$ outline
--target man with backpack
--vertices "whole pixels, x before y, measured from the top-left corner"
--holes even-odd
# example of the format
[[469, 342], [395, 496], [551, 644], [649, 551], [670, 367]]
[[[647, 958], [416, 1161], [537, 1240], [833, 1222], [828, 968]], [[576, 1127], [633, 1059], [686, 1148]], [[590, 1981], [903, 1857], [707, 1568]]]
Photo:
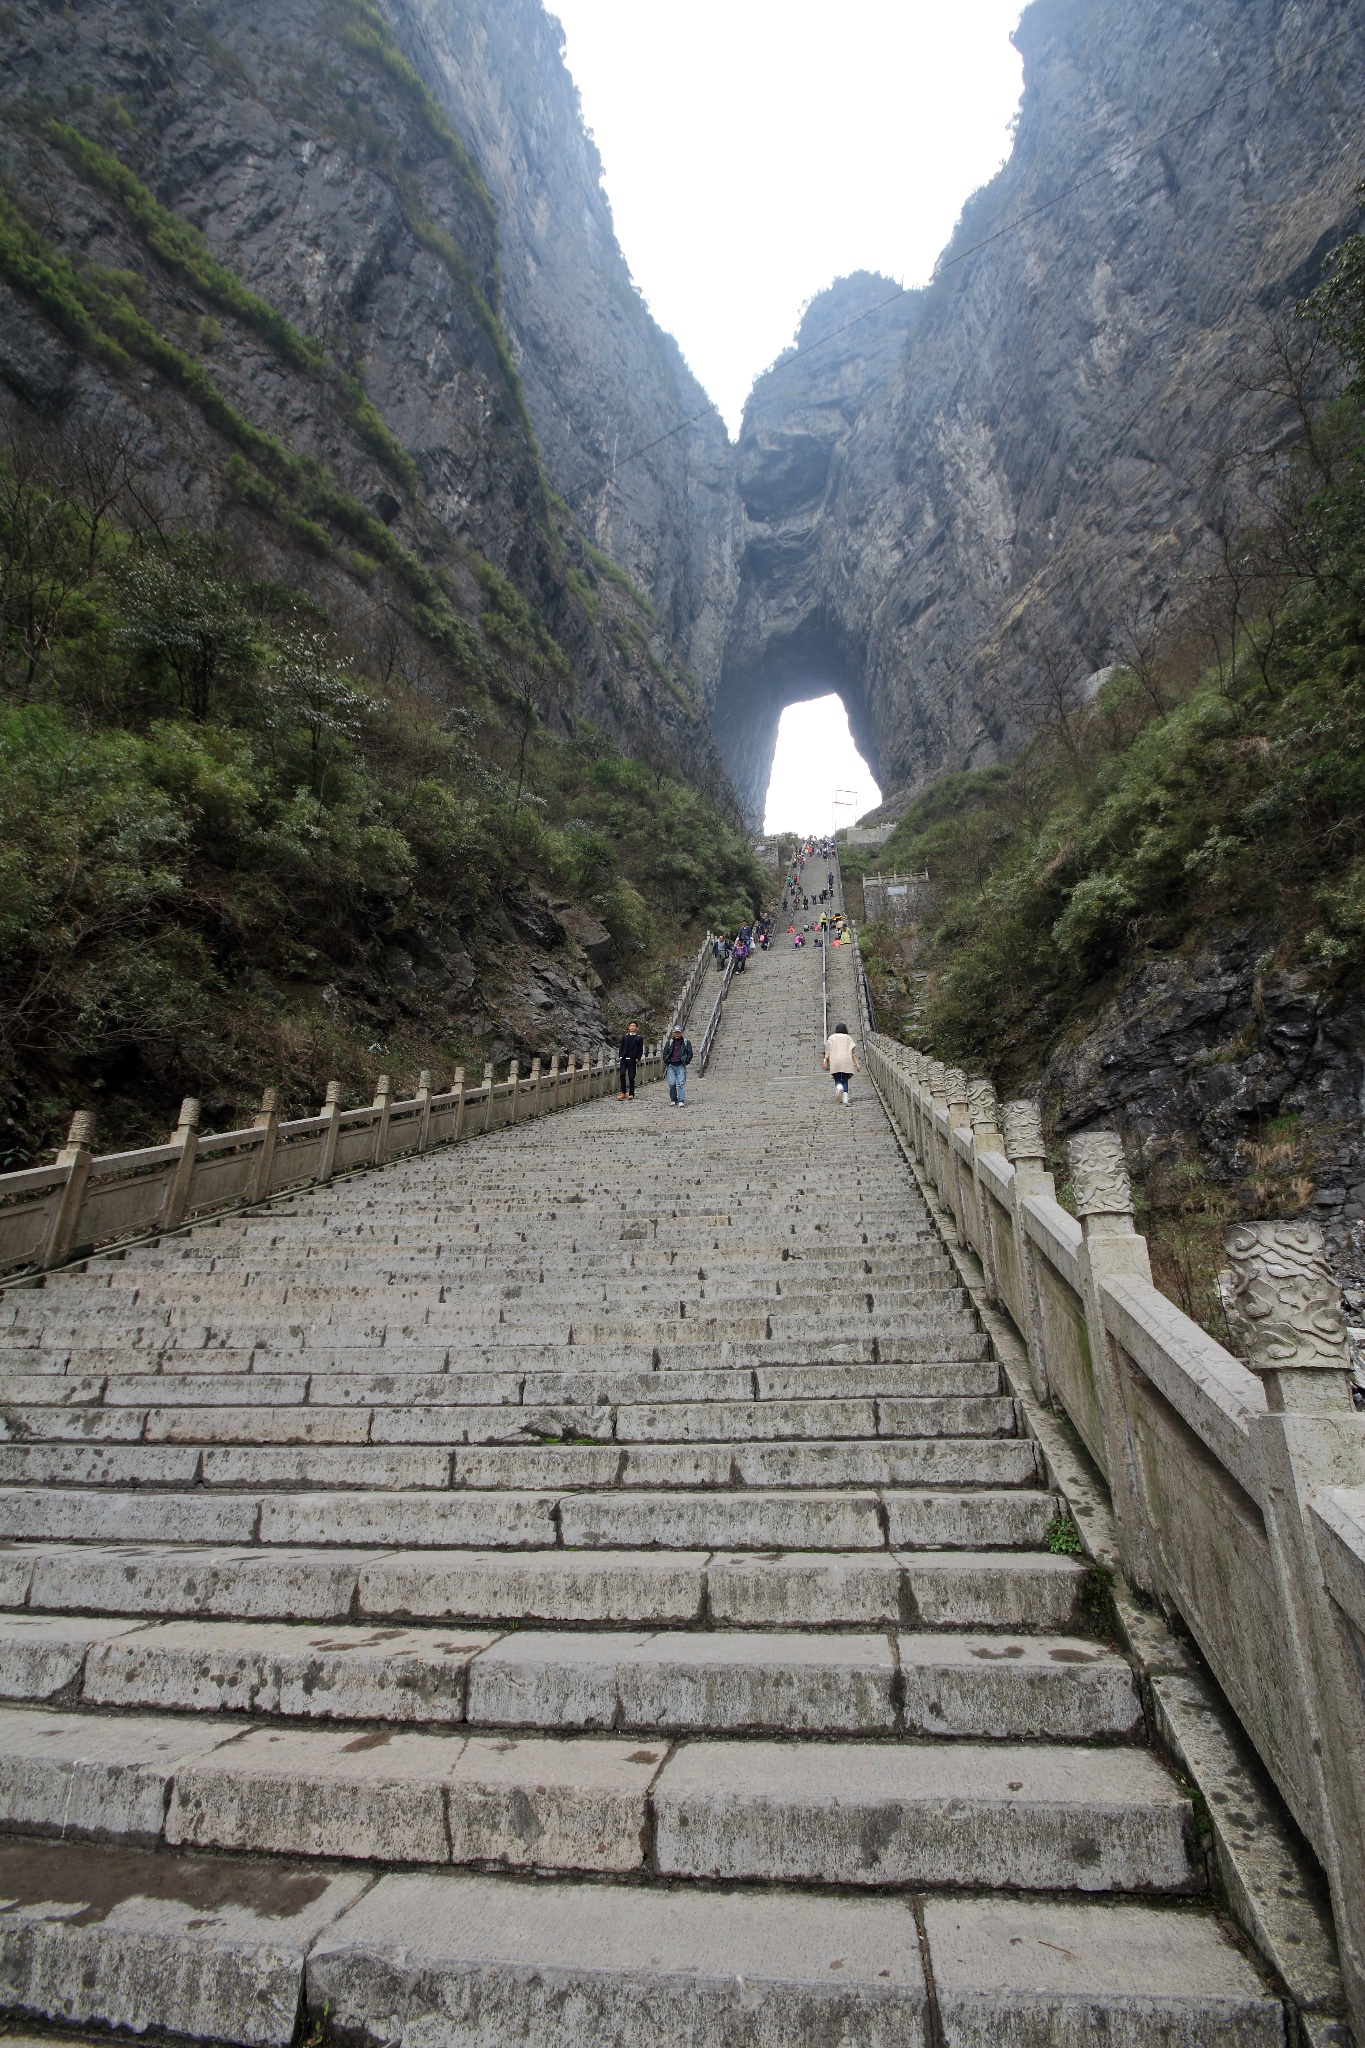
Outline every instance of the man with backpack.
[[691, 1042], [685, 1038], [680, 1027], [675, 1027], [671, 1035], [666, 1057], [666, 1077], [668, 1081], [670, 1101], [677, 1106], [685, 1106], [685, 1087], [687, 1067], [693, 1058], [693, 1048]]
[[634, 1099], [636, 1074], [639, 1061], [643, 1058], [645, 1047], [636, 1022], [631, 1020], [618, 1045], [618, 1055], [620, 1090], [619, 1100]]

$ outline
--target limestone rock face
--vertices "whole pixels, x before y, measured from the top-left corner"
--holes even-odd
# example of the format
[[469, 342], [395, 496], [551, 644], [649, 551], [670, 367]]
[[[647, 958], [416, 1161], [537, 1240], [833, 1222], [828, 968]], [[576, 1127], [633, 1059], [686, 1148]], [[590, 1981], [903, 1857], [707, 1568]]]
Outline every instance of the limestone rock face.
[[[0, 182], [59, 254], [136, 274], [146, 319], [205, 372], [243, 418], [328, 474], [416, 557], [439, 562], [449, 597], [469, 615], [485, 607], [480, 557], [534, 604], [576, 671], [578, 709], [637, 752], [656, 752], [720, 787], [702, 691], [715, 680], [738, 552], [732, 455], [723, 423], [630, 282], [554, 22], [537, 0], [263, 0], [162, 11], [141, 0], [79, 6], [62, 15], [25, 0], [8, 16], [0, 88]], [[185, 397], [186, 377], [117, 376], [0, 279], [0, 402], [73, 418], [139, 413], [168, 516], [210, 523], [242, 505], [242, 488], [224, 483], [233, 444]], [[151, 252], [127, 208], [52, 130], [53, 113], [131, 171], [160, 203], [201, 230], [212, 253], [328, 359], [322, 372]], [[374, 610], [348, 582], [336, 532], [291, 566], [288, 524], [276, 518], [258, 540], [272, 574], [321, 584], [320, 602], [338, 619]], [[591, 561], [554, 496], [617, 568]], [[654, 441], [653, 452], [611, 476], [620, 456]]]
[[739, 597], [713, 713], [716, 735], [746, 807], [760, 809], [781, 705], [837, 687], [893, 811], [938, 774], [1007, 757], [1040, 721], [1038, 641], [1056, 643], [1077, 678], [1115, 659], [1121, 618], [1134, 588], [1157, 610], [1198, 553], [1225, 500], [1214, 459], [1240, 437], [1273, 441], [1287, 422], [1247, 384], [1269, 313], [1311, 286], [1324, 255], [1354, 223], [1365, 160], [1365, 18], [1320, 0], [1142, 0], [1033, 0], [1015, 35], [1025, 59], [1025, 92], [1010, 162], [969, 204], [930, 286], [885, 304], [895, 284], [867, 275], [844, 280], [810, 306], [795, 349], [755, 386], [738, 447], [745, 529]]
[[[583, 126], [577, 91], [563, 61], [560, 26], [537, 0], [392, 0], [392, 19], [446, 105], [476, 154], [498, 210], [507, 323], [545, 465], [557, 489], [598, 545], [632, 574], [706, 689], [714, 687], [735, 584], [739, 533], [730, 442], [722, 420], [687, 367], [675, 340], [657, 326], [635, 287], [617, 242], [596, 148]], [[620, 457], [648, 447], [648, 454], [618, 467]]]

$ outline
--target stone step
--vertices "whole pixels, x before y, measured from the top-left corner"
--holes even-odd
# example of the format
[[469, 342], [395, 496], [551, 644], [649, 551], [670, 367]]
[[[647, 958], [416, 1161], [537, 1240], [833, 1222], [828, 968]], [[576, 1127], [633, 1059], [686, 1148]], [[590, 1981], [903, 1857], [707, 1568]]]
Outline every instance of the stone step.
[[583, 1345], [538, 1343], [433, 1345], [395, 1328], [373, 1332], [363, 1343], [355, 1330], [344, 1331], [345, 1342], [332, 1342], [329, 1332], [277, 1329], [242, 1333], [244, 1343], [201, 1344], [37, 1346], [0, 1351], [8, 1369], [32, 1376], [160, 1375], [272, 1373], [289, 1375], [335, 1373], [350, 1377], [360, 1374], [527, 1373], [572, 1373], [585, 1366], [603, 1372], [762, 1371], [884, 1365], [953, 1365], [990, 1362], [990, 1344], [984, 1334], [965, 1334], [950, 1341], [934, 1338], [903, 1339], [889, 1334], [848, 1340], [711, 1342], [696, 1340], [659, 1345], [650, 1342]]
[[644, 1872], [647, 1846], [661, 1876], [877, 1886], [955, 1885], [1042, 1890], [1189, 1892], [1199, 1888], [1190, 1802], [1147, 1752], [1121, 1748], [977, 1742], [685, 1740], [678, 1746], [637, 1736], [448, 1733], [257, 1726], [222, 1716], [142, 1715], [0, 1708], [0, 1826], [33, 1832], [328, 1859], [624, 1873]]
[[[707, 1398], [692, 1402], [605, 1404], [424, 1404], [419, 1406], [288, 1404], [216, 1406], [200, 1402], [165, 1406], [13, 1405], [0, 1410], [0, 1440], [10, 1443], [283, 1444], [530, 1444], [552, 1438], [587, 1435], [597, 1441], [638, 1444], [818, 1441], [1014, 1435], [1019, 1424], [1015, 1402], [1006, 1397], [893, 1397], [881, 1399], [754, 1400], [751, 1387], [743, 1401]], [[160, 1381], [142, 1379], [143, 1399], [162, 1392]]]
[[[998, 1492], [984, 1486], [969, 1492], [855, 1489], [793, 1492], [664, 1491], [559, 1493], [466, 1491], [259, 1493], [206, 1489], [180, 1493], [76, 1488], [0, 1489], [0, 1538], [70, 1542], [446, 1548], [553, 1549], [558, 1547], [691, 1549], [838, 1550], [921, 1544], [946, 1521], [965, 1532], [957, 1541], [991, 1542], [996, 1531], [1013, 1525]], [[1030, 1491], [1029, 1521], [1044, 1496]]]
[[622, 1489], [647, 1488], [782, 1488], [970, 1486], [991, 1487], [1035, 1485], [1038, 1475], [1036, 1451], [1031, 1439], [923, 1439], [853, 1442], [548, 1445], [534, 1447], [472, 1446], [453, 1451], [454, 1486], [481, 1489], [508, 1487]]
[[472, 1322], [502, 1313], [589, 1313], [605, 1297], [626, 1296], [657, 1316], [697, 1310], [876, 1313], [894, 1313], [918, 1303], [935, 1309], [967, 1306], [966, 1295], [952, 1272], [806, 1276], [746, 1285], [679, 1269], [650, 1280], [625, 1270], [587, 1280], [581, 1274], [544, 1267], [515, 1279], [504, 1266], [485, 1274], [453, 1274], [446, 1261], [429, 1273], [368, 1272], [281, 1269], [281, 1277], [237, 1270], [190, 1275], [162, 1274], [95, 1280], [90, 1274], [62, 1289], [52, 1285], [15, 1304], [3, 1327], [23, 1328], [40, 1325], [52, 1315], [97, 1312], [104, 1316], [174, 1314], [204, 1306], [219, 1314], [233, 1308], [260, 1314], [285, 1309], [306, 1317], [333, 1306], [367, 1314], [376, 1303], [404, 1313], [439, 1312], [457, 1302], [462, 1316]]
[[306, 1956], [317, 1939], [372, 1884], [372, 1873], [287, 1862], [235, 1860], [96, 1845], [0, 1840], [0, 1892], [7, 1903], [0, 1939], [6, 2018], [11, 2031], [16, 2020], [118, 2029], [138, 2036], [150, 2029], [173, 2039], [240, 2044], [240, 2048], [288, 2048], [296, 2035]]
[[[338, 1349], [399, 1342], [455, 1352], [524, 1345], [614, 1346], [629, 1342], [659, 1347], [720, 1343], [826, 1342], [836, 1346], [877, 1336], [890, 1342], [971, 1342], [977, 1333], [970, 1311], [959, 1306], [920, 1312], [823, 1310], [716, 1315], [707, 1302], [696, 1315], [633, 1313], [617, 1302], [615, 1314], [603, 1316], [601, 1304], [578, 1317], [548, 1305], [543, 1315], [476, 1316], [416, 1308], [411, 1315], [381, 1293], [369, 1308], [342, 1303], [326, 1314], [280, 1310], [275, 1320], [265, 1320], [246, 1303], [241, 1318], [206, 1319], [204, 1307], [182, 1310], [106, 1309], [13, 1325], [0, 1331], [0, 1354], [21, 1360], [30, 1350], [72, 1352], [85, 1343], [162, 1352], [267, 1347], [284, 1353], [322, 1345]], [[971, 1348], [942, 1353], [946, 1357], [971, 1357]]]
[[[510, 1621], [583, 1626], [696, 1626], [791, 1629], [902, 1625], [918, 1629], [1034, 1631], [1060, 1635], [1084, 1625], [1085, 1574], [1075, 1561], [1042, 1552], [921, 1548], [839, 1554], [647, 1551], [365, 1550], [262, 1546], [128, 1545], [21, 1546], [0, 1552], [0, 1593], [7, 1608], [35, 1614], [286, 1621], [487, 1624]], [[947, 1513], [936, 1504], [933, 1526], [953, 1540]], [[981, 1517], [976, 1509], [958, 1524], [963, 1536], [978, 1529]]]
[[248, 1398], [254, 1412], [263, 1406], [342, 1405], [381, 1408], [401, 1402], [404, 1407], [505, 1405], [556, 1409], [662, 1402], [913, 1399], [990, 1397], [1000, 1392], [999, 1368], [987, 1359], [968, 1363], [836, 1367], [718, 1368], [702, 1373], [650, 1371], [497, 1372], [379, 1373], [243, 1373], [0, 1373], [0, 1410], [46, 1407], [189, 1406], [235, 1408]]
[[1079, 1740], [1132, 1737], [1141, 1721], [1132, 1672], [1121, 1657], [1076, 1638], [716, 1631], [648, 1633], [517, 1630], [513, 1633], [209, 1621], [144, 1624], [136, 1620], [22, 1614], [0, 1618], [0, 1699], [39, 1705], [82, 1705], [151, 1712], [227, 1712], [305, 1720], [614, 1731], [890, 1734]]
[[678, 1747], [653, 1789], [654, 1851], [660, 1873], [686, 1877], [854, 1885], [965, 1886], [1091, 1892], [1189, 1892], [1200, 1888], [1200, 1868], [1193, 1851], [1193, 1809], [1165, 1770], [1145, 1751], [1120, 1748], [931, 1742], [887, 1744], [698, 1740]]
[[[55, 1442], [0, 1445], [0, 1490], [29, 1486], [59, 1489], [275, 1489], [437, 1493], [454, 1490], [689, 1488], [708, 1489], [1031, 1485], [1040, 1474], [1033, 1440], [1014, 1437], [909, 1438], [862, 1441], [569, 1444], [460, 1444], [453, 1448], [319, 1442], [226, 1444]], [[0, 1536], [9, 1531], [0, 1491]], [[421, 1434], [417, 1422], [404, 1420], [410, 1436]], [[354, 1423], [364, 1422], [364, 1411], [348, 1411]], [[444, 1442], [452, 1432], [442, 1425], [436, 1432]]]
[[[630, 2043], [630, 2048], [676, 2048], [679, 2043], [838, 2044], [841, 2048], [1024, 2048], [1098, 2041], [1120, 2048], [1281, 2048], [1284, 2011], [1215, 1920], [1201, 1912], [1144, 1905], [985, 1898], [927, 1901], [923, 1957], [910, 1900], [750, 1889], [709, 1891], [562, 1881], [531, 1887], [510, 1878], [449, 1873], [388, 1875], [315, 1942], [307, 1964], [308, 2011], [327, 2014], [341, 2037], [365, 2048], [428, 2037], [436, 2013], [447, 2048], [482, 2048], [482, 2044]], [[930, 2017], [924, 1959], [933, 1973], [938, 2021]]]

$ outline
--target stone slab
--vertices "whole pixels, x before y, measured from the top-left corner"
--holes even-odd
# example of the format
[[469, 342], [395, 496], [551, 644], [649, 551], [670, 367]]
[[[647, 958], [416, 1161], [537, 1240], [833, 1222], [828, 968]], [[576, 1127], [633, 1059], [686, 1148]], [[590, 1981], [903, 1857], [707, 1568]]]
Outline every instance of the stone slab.
[[9, 2014], [69, 2026], [93, 2025], [252, 2048], [287, 2048], [295, 2035], [305, 1959], [311, 1945], [339, 1915], [355, 1905], [372, 1881], [368, 1873], [325, 1871], [289, 1863], [178, 1857], [121, 1847], [116, 1851], [85, 1845], [0, 1841], [0, 1999]]
[[884, 1500], [890, 1544], [895, 1548], [963, 1548], [973, 1550], [1001, 1547], [1042, 1548], [1048, 1523], [1056, 1513], [1056, 1496], [1030, 1485], [1015, 1490], [937, 1491], [885, 1491]]
[[901, 1634], [899, 1646], [905, 1729], [915, 1735], [1080, 1741], [1100, 1737], [1133, 1739], [1141, 1732], [1142, 1710], [1134, 1675], [1127, 1661], [1098, 1643], [1075, 1638]]
[[308, 1493], [267, 1496], [260, 1502], [259, 1539], [263, 1544], [410, 1547], [552, 1547], [556, 1544], [555, 1496], [534, 1494]]
[[363, 1566], [359, 1581], [359, 1611], [363, 1616], [398, 1619], [577, 1622], [587, 1625], [693, 1623], [701, 1620], [708, 1552], [547, 1552], [520, 1557], [493, 1552], [450, 1550], [392, 1554]]
[[1168, 1774], [1145, 1751], [1058, 1746], [970, 1743], [889, 1745], [694, 1741], [677, 1748], [655, 1787], [656, 1857], [662, 1873], [700, 1878], [859, 1884], [975, 1885], [1084, 1891], [1188, 1891], [1198, 1881], [1189, 1843], [1191, 1808]]
[[854, 1733], [890, 1732], [896, 1727], [895, 1662], [886, 1636], [712, 1632], [645, 1634], [517, 1631], [478, 1658], [471, 1667], [467, 1716], [476, 1724], [553, 1728]]
[[33, 1560], [29, 1608], [51, 1611], [84, 1609], [99, 1613], [152, 1616], [343, 1621], [350, 1617], [359, 1573], [377, 1554], [371, 1551], [129, 1545], [42, 1551]]
[[209, 1725], [172, 1717], [138, 1716], [107, 1717], [16, 1708], [0, 1709], [0, 1822], [38, 1832], [154, 1840], [161, 1835], [167, 1787], [178, 1766], [232, 1740], [246, 1724], [226, 1720]]
[[748, 1492], [731, 1494], [692, 1495], [663, 1493], [632, 1497], [628, 1494], [568, 1496], [560, 1504], [560, 1522], [565, 1545], [598, 1548], [756, 1549], [791, 1548], [842, 1550], [882, 1548], [883, 1540], [876, 1495], [854, 1492], [791, 1494]]
[[340, 2033], [363, 2048], [495, 2048], [595, 2048], [608, 2042], [650, 2048], [793, 2048], [800, 2042], [840, 2048], [928, 2048], [926, 2001], [914, 1920], [904, 1902], [741, 1892], [668, 1891], [557, 1882], [528, 1887], [502, 1878], [389, 1876], [317, 1942], [308, 1964], [308, 2011], [327, 2014]]
[[217, 1754], [177, 1772], [166, 1822], [166, 1839], [174, 1845], [437, 1864], [493, 1861], [512, 1866], [625, 1872], [643, 1866], [647, 1794], [667, 1749], [629, 1740], [481, 1737], [374, 1730], [359, 1734], [313, 1730], [259, 1729]]
[[256, 1527], [258, 1502], [252, 1497], [120, 1492], [112, 1488], [95, 1492], [0, 1488], [0, 1537], [60, 1542], [238, 1544], [250, 1541]]
[[902, 1618], [902, 1573], [899, 1564], [887, 1555], [790, 1552], [780, 1555], [741, 1553], [715, 1556], [706, 1575], [711, 1616], [717, 1623], [754, 1628], [771, 1627], [893, 1624]]
[[[390, 1721], [446, 1725], [464, 1719], [467, 1674], [472, 1658], [498, 1640], [493, 1632], [301, 1626], [297, 1624], [183, 1621], [138, 1630], [137, 1634], [106, 1642], [85, 1659], [83, 1698], [87, 1703], [121, 1708], [262, 1714], [292, 1719]], [[0, 1623], [0, 1673], [4, 1672], [4, 1625]]]
[[1283, 2048], [1284, 2011], [1213, 1918], [1139, 1905], [1003, 1900], [928, 1900], [924, 1910], [944, 2048], [1067, 2048], [1100, 2041], [1112, 2048]]
[[1085, 1570], [1075, 1559], [1046, 1553], [919, 1551], [900, 1554], [913, 1616], [924, 1627], [968, 1628], [986, 1626], [1037, 1629], [1060, 1634], [1080, 1622], [1085, 1584]]
[[13, 1614], [0, 1619], [0, 1699], [37, 1703], [58, 1702], [64, 1695], [79, 1696], [89, 1648], [143, 1626], [135, 1620], [89, 1619], [78, 1617]]

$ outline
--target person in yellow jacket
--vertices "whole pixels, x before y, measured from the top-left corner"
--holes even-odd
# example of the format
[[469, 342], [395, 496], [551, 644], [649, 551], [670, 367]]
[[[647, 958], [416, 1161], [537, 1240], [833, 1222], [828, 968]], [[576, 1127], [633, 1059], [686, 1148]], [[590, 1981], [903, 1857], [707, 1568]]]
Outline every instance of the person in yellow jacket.
[[849, 1088], [853, 1072], [862, 1072], [853, 1040], [843, 1023], [839, 1023], [827, 1039], [823, 1063], [824, 1068], [832, 1073], [835, 1086], [836, 1100], [849, 1107]]

